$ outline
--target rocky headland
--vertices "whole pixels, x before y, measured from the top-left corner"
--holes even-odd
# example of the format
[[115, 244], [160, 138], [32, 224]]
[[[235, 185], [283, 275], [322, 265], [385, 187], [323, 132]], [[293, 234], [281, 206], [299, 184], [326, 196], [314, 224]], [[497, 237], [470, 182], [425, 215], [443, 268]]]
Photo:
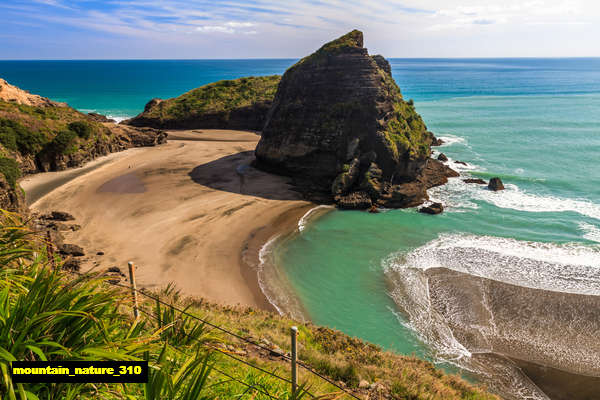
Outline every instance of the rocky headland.
[[342, 209], [367, 209], [374, 205], [391, 208], [414, 207], [428, 200], [426, 189], [447, 183], [447, 177], [459, 175], [439, 161], [431, 158], [431, 145], [438, 143], [415, 109], [412, 101], [405, 101], [398, 86], [392, 77], [390, 63], [380, 55], [371, 56], [363, 45], [363, 33], [356, 30], [326, 44], [288, 69], [281, 80], [255, 153], [258, 167], [276, 173], [292, 177], [294, 184], [308, 199], [319, 202], [334, 202]]
[[166, 142], [166, 133], [155, 129], [123, 126], [108, 122], [100, 122], [97, 115], [90, 116], [79, 112], [64, 103], [59, 103], [40, 96], [26, 92], [0, 79], [0, 208], [12, 211], [24, 211], [26, 207], [23, 192], [17, 181], [21, 176], [40, 172], [57, 171], [79, 166], [98, 157], [133, 147], [152, 146]]
[[246, 77], [233, 80], [223, 80], [194, 89], [175, 98], [164, 100], [157, 98], [151, 100], [146, 104], [144, 112], [133, 118], [122, 122], [128, 125], [142, 127], [150, 127], [162, 129], [225, 129], [258, 131], [262, 130], [280, 80], [281, 76], [268, 76], [264, 77]]

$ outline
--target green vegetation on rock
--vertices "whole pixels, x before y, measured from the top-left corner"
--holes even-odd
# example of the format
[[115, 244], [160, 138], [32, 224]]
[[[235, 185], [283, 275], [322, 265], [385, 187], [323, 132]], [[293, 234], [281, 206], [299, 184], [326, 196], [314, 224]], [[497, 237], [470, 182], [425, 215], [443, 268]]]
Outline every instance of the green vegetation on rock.
[[[169, 127], [176, 128], [228, 127], [230, 123], [233, 128], [261, 129], [263, 120], [274, 97], [281, 77], [277, 76], [266, 76], [264, 77], [246, 77], [233, 80], [224, 80], [208, 84], [192, 90], [178, 97], [166, 100], [152, 100], [146, 107], [144, 112], [126, 123], [137, 126]], [[235, 115], [236, 111], [241, 111], [248, 108], [248, 113], [241, 115]], [[234, 121], [235, 117], [241, 121]]]
[[306, 62], [314, 62], [318, 64], [325, 58], [330, 54], [335, 54], [349, 48], [363, 48], [363, 35], [361, 31], [358, 30], [354, 30], [336, 39], [325, 44], [315, 52], [303, 58], [294, 65], [291, 69]]
[[387, 126], [384, 132], [392, 150], [396, 157], [406, 157], [412, 160], [420, 159], [424, 159], [430, 156], [430, 138], [425, 124], [420, 116], [415, 110], [413, 104], [400, 100], [393, 105], [394, 110], [391, 118], [387, 120]]
[[93, 132], [93, 130], [90, 124], [86, 121], [76, 121], [69, 124], [68, 123], [68, 128], [69, 130], [74, 132], [81, 138], [85, 139], [89, 139]]
[[7, 181], [14, 190], [16, 187], [16, 180], [20, 177], [21, 173], [17, 163], [14, 159], [4, 157], [0, 157], [0, 171], [5, 177]]
[[22, 154], [35, 154], [41, 150], [48, 140], [46, 136], [43, 132], [30, 129], [18, 121], [4, 118], [0, 118], [0, 143], [6, 148], [13, 151], [18, 151]]

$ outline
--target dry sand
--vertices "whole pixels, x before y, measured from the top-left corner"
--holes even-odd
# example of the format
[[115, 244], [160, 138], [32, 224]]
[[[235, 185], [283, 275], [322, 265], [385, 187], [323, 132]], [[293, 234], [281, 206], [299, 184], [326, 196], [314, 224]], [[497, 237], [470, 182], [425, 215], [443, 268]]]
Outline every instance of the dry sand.
[[[37, 193], [38, 198], [31, 206], [32, 210], [42, 212], [56, 210], [70, 212], [82, 227], [80, 231], [67, 233], [65, 242], [80, 244], [87, 252], [82, 271], [94, 268], [103, 270], [116, 265], [125, 273], [128, 260], [135, 262], [138, 286], [160, 289], [172, 281], [184, 294], [201, 297], [224, 304], [239, 304], [272, 309], [259, 287], [257, 279], [258, 253], [262, 245], [278, 231], [295, 229], [298, 220], [312, 205], [290, 189], [286, 178], [265, 173], [246, 166], [254, 159], [253, 151], [260, 136], [249, 132], [206, 130], [169, 132], [169, 143], [162, 146], [127, 150], [96, 164], [83, 173], [75, 174], [65, 183], [66, 172], [38, 175], [22, 183], [26, 191]], [[244, 184], [240, 176], [240, 171], [244, 171]]]

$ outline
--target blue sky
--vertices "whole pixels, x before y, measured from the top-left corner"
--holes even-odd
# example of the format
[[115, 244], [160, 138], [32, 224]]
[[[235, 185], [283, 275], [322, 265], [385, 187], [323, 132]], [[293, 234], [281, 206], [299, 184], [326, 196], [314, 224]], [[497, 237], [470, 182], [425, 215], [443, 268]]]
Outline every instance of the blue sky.
[[130, 0], [0, 0], [0, 59], [112, 59], [137, 58], [298, 58], [311, 52], [327, 41], [355, 28], [364, 31], [366, 45], [372, 53], [380, 53], [388, 57], [523, 57], [600, 56], [600, 2], [589, 0], [384, 0], [380, 1], [330, 0], [223, 0]]

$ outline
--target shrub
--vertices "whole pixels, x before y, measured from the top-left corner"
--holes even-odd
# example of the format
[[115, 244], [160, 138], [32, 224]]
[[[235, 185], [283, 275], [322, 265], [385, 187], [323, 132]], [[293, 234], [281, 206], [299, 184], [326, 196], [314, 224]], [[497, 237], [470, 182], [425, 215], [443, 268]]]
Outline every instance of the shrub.
[[63, 130], [57, 134], [55, 138], [49, 143], [49, 149], [56, 154], [68, 152], [69, 147], [77, 136], [77, 133], [71, 130]]
[[17, 163], [14, 159], [4, 157], [0, 157], [0, 173], [4, 174], [8, 182], [12, 188], [15, 188], [17, 179], [20, 177], [20, 170]]
[[46, 136], [42, 133], [37, 131], [33, 131], [24, 126], [20, 122], [7, 119], [0, 118], [0, 142], [6, 148], [14, 151], [18, 151], [23, 154], [34, 154], [40, 151], [47, 142]]
[[76, 121], [74, 122], [73, 122], [68, 125], [68, 129], [75, 132], [80, 138], [87, 139], [91, 136], [92, 132], [92, 128], [89, 123], [88, 123], [84, 121]]

